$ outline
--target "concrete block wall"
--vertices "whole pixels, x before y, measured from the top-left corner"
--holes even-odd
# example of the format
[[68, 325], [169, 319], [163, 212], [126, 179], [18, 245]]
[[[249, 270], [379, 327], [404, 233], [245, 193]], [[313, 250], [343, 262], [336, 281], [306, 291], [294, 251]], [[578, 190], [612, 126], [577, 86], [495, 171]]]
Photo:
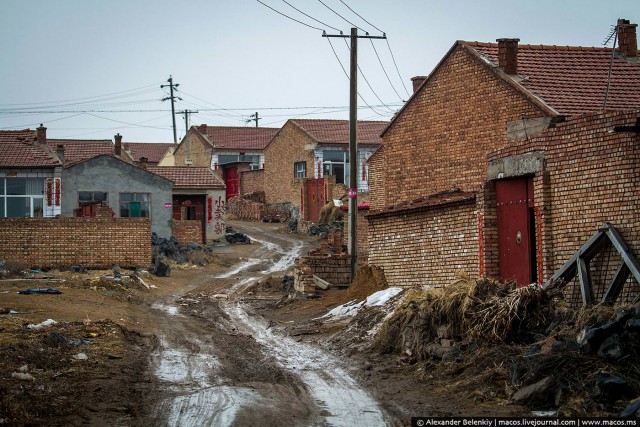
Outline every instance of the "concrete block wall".
[[437, 206], [415, 212], [398, 213], [391, 215], [369, 216], [369, 263], [381, 267], [390, 286], [406, 287], [427, 285], [435, 287], [443, 287], [455, 280], [458, 273], [465, 273], [476, 276], [479, 270], [478, 253], [478, 220], [475, 200], [454, 205]]
[[151, 262], [151, 225], [149, 219], [143, 218], [0, 218], [0, 258], [9, 266], [13, 265], [22, 268], [66, 268], [78, 264], [91, 268], [109, 268], [114, 264], [124, 267], [148, 267]]
[[202, 220], [172, 220], [172, 235], [177, 239], [180, 244], [185, 244], [189, 242], [203, 243], [202, 223]]

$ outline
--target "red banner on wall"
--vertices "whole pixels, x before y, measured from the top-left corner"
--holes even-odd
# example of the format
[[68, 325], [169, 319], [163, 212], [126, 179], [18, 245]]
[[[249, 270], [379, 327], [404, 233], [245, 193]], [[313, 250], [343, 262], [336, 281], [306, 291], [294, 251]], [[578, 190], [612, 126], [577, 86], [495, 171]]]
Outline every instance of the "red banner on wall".
[[46, 203], [47, 207], [51, 207], [53, 203], [53, 179], [49, 178], [46, 181]]
[[209, 224], [213, 222], [213, 203], [212, 198], [211, 196], [207, 196], [207, 221]]

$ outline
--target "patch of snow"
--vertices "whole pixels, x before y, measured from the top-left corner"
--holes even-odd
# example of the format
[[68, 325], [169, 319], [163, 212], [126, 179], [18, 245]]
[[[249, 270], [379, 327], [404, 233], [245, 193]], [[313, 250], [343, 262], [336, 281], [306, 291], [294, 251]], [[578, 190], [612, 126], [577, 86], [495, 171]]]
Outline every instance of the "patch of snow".
[[221, 279], [230, 277], [242, 271], [260, 263], [264, 261], [261, 259], [248, 259], [241, 263], [235, 268], [215, 277]]
[[354, 316], [362, 307], [371, 307], [384, 306], [394, 297], [403, 291], [403, 288], [392, 287], [377, 292], [371, 295], [361, 302], [352, 301], [336, 307], [320, 318], [333, 317], [341, 317]]
[[173, 316], [175, 316], [179, 315], [179, 310], [177, 306], [170, 306], [159, 303], [155, 303], [150, 307], [153, 309], [160, 310], [164, 311]]

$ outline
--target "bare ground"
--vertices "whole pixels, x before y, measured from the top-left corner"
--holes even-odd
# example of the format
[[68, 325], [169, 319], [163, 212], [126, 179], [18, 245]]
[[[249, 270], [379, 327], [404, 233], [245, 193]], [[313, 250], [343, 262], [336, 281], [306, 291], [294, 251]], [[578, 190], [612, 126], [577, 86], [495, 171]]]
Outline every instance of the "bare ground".
[[[95, 279], [109, 272], [90, 272], [86, 275], [66, 272], [47, 272], [63, 282], [2, 280], [0, 284], [0, 308], [15, 310], [17, 314], [0, 314], [0, 424], [82, 425], [388, 425], [410, 425], [410, 416], [481, 415], [506, 416], [526, 413], [522, 409], [479, 386], [474, 390], [431, 372], [427, 366], [406, 364], [396, 355], [382, 355], [367, 351], [365, 330], [374, 319], [362, 319], [360, 327], [314, 320], [332, 307], [350, 300], [346, 291], [329, 291], [321, 299], [284, 302], [280, 269], [290, 266], [293, 258], [316, 243], [313, 238], [286, 234], [279, 225], [238, 222], [232, 226], [262, 242], [250, 245], [220, 246], [206, 267], [174, 267], [170, 278], [152, 277], [144, 280], [154, 288], [148, 289], [134, 281], [123, 286]], [[15, 292], [28, 287], [55, 287], [65, 293], [57, 295], [40, 294], [20, 295]], [[52, 318], [59, 323], [36, 330], [26, 327]], [[87, 360], [78, 360], [79, 353], [85, 353]], [[15, 374], [28, 374], [27, 379], [19, 379]], [[85, 339], [89, 344], [72, 341]]]

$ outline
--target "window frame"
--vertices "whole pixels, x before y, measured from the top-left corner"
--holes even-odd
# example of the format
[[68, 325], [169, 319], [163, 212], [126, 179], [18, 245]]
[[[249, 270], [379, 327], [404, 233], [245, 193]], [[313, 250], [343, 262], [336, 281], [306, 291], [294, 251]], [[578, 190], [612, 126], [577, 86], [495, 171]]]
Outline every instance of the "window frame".
[[[152, 193], [148, 192], [119, 192], [119, 202], [118, 207], [119, 217], [124, 218], [147, 218], [151, 219], [152, 215]], [[140, 203], [140, 212], [146, 212], [142, 207], [145, 203], [147, 206], [146, 211], [148, 215], [146, 216], [142, 215], [138, 217], [134, 217], [130, 216], [131, 208], [130, 209], [131, 203]], [[147, 195], [147, 201], [141, 200], [135, 200], [138, 195]], [[123, 217], [123, 204], [127, 204], [127, 215]], [[123, 195], [131, 195], [131, 200], [123, 200]]]
[[[46, 178], [20, 177], [9, 177], [5, 176], [0, 178], [0, 202], [2, 205], [0, 212], [0, 217], [8, 219], [9, 205], [10, 200], [16, 201], [20, 204], [18, 199], [22, 199], [26, 202], [25, 206], [28, 211], [27, 215], [19, 216], [11, 216], [14, 218], [40, 218], [44, 217], [45, 184]], [[8, 183], [14, 180], [24, 180], [26, 190], [22, 191], [26, 194], [7, 194]], [[41, 183], [41, 190], [38, 190], [38, 194], [28, 194], [29, 180], [33, 183]]]
[[[299, 179], [308, 177], [307, 176], [307, 162], [305, 161], [301, 161], [297, 162], [294, 162], [294, 178]], [[302, 166], [302, 168], [299, 167]]]

